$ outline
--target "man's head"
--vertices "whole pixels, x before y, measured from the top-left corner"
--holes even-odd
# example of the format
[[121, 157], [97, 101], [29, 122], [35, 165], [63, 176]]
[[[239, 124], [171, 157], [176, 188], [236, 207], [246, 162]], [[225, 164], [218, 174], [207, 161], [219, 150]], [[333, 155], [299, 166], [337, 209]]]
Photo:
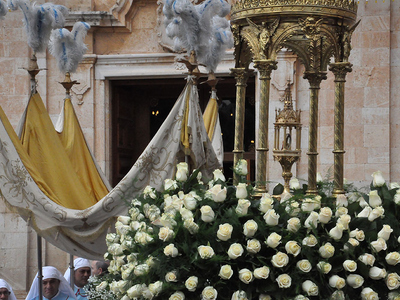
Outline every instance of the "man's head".
[[82, 288], [88, 283], [88, 280], [91, 274], [91, 268], [89, 267], [82, 267], [77, 269], [76, 269], [74, 273], [74, 282], [77, 287]]
[[8, 300], [9, 296], [11, 292], [6, 288], [0, 288], [0, 299], [3, 300]]
[[43, 296], [48, 299], [50, 299], [52, 298], [58, 293], [60, 284], [60, 280], [56, 278], [47, 278], [42, 280], [43, 288]]
[[94, 276], [98, 276], [108, 272], [109, 263], [102, 261], [92, 261], [91, 264], [92, 275]]

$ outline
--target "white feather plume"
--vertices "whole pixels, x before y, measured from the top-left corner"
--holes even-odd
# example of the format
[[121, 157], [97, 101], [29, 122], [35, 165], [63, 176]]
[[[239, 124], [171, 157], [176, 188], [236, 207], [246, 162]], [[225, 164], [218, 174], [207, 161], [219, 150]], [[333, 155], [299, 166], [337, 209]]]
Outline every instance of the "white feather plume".
[[53, 30], [50, 40], [50, 45], [49, 50], [52, 55], [56, 58], [59, 69], [63, 73], [76, 71], [80, 61], [82, 60], [83, 56], [87, 50], [84, 40], [88, 30], [90, 29], [90, 25], [84, 22], [78, 22], [74, 24], [71, 32], [64, 28]]
[[230, 28], [230, 23], [224, 18], [230, 11], [230, 5], [224, 0], [204, 0], [201, 4], [197, 5], [192, 4], [190, 0], [164, 0], [164, 5], [163, 10], [165, 17], [165, 22], [167, 35], [174, 40], [174, 50], [180, 50], [185, 49], [190, 53], [193, 49], [196, 53], [199, 63], [206, 65], [210, 71], [214, 72], [226, 49], [233, 47], [233, 37]]
[[68, 10], [66, 7], [59, 5], [55, 5], [51, 3], [46, 3], [42, 5], [37, 5], [27, 0], [7, 0], [7, 3], [10, 10], [16, 10], [20, 8], [24, 15], [24, 22], [28, 38], [28, 45], [36, 52], [41, 52], [46, 50], [52, 29], [64, 27], [65, 19], [68, 14]]

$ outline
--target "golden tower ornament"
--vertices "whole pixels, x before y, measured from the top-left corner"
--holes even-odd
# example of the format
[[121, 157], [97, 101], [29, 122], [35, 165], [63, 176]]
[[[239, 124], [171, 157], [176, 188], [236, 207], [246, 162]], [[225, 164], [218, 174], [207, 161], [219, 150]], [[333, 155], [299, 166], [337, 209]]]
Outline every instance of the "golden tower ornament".
[[274, 142], [273, 155], [274, 159], [280, 163], [282, 167], [282, 176], [284, 179], [284, 193], [290, 193], [289, 182], [292, 176], [291, 169], [293, 164], [301, 158], [301, 133], [300, 110], [294, 110], [293, 105], [290, 82], [289, 81], [285, 92], [284, 109], [275, 110], [276, 114], [276, 119], [274, 125]]
[[[252, 61], [259, 74], [260, 86], [257, 135], [256, 150], [256, 180], [255, 193], [256, 197], [267, 191], [268, 126], [269, 122], [268, 118], [271, 72], [277, 68], [277, 54], [283, 48], [288, 48], [296, 54], [305, 67], [304, 78], [308, 80], [310, 86], [309, 113], [308, 162], [308, 187], [307, 194], [314, 195], [318, 194], [316, 178], [317, 173], [318, 139], [318, 112], [319, 92], [321, 81], [327, 78], [328, 64], [335, 77], [335, 118], [334, 181], [334, 195], [344, 194], [343, 183], [344, 128], [343, 120], [345, 77], [347, 72], [351, 72], [351, 65], [348, 61], [351, 49], [351, 37], [356, 27], [357, 5], [356, 1], [314, 0], [242, 0], [236, 2], [232, 8], [231, 18], [232, 30], [235, 40], [235, 70], [239, 70], [245, 75]], [[237, 80], [237, 103], [241, 103], [245, 94], [245, 77], [235, 76]], [[243, 137], [243, 132], [235, 133], [235, 145], [242, 145], [236, 138]], [[243, 151], [235, 146], [234, 153], [239, 157]], [[236, 130], [244, 131], [239, 125]], [[334, 63], [329, 62], [334, 56]], [[237, 105], [238, 111], [243, 108]], [[244, 114], [239, 111], [237, 115]]]

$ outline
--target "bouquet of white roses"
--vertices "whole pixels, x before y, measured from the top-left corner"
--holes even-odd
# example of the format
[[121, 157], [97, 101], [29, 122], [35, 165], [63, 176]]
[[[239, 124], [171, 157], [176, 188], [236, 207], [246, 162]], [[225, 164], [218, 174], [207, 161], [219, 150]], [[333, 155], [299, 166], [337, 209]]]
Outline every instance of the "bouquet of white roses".
[[[267, 193], [259, 199], [251, 199], [252, 186], [242, 182], [235, 186], [227, 184], [221, 171], [215, 170], [213, 179], [207, 184], [202, 183], [201, 175], [197, 170], [189, 176], [187, 165], [181, 162], [178, 166], [175, 180], [166, 180], [163, 193], [148, 186], [141, 195], [132, 201], [128, 216], [120, 216], [115, 224], [116, 232], [107, 235], [108, 252], [104, 256], [110, 260], [109, 275], [99, 285], [107, 286], [117, 299], [169, 299], [173, 300], [196, 299], [348, 299], [398, 299], [400, 283], [399, 225], [400, 197], [397, 186], [389, 190], [383, 178], [376, 177], [368, 195], [357, 192], [335, 198], [323, 194], [313, 197], [305, 196], [302, 189], [297, 189], [292, 197], [283, 197], [281, 203]], [[245, 168], [234, 168], [245, 175]]]

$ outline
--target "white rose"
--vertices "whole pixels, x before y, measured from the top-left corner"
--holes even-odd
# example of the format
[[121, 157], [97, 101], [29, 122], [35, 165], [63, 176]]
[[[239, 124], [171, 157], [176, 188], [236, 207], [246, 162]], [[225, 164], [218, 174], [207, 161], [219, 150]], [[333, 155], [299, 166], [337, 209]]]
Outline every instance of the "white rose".
[[199, 229], [199, 225], [195, 223], [193, 218], [189, 218], [191, 219], [185, 219], [184, 222], [184, 227], [192, 234], [193, 234], [197, 233]]
[[394, 290], [399, 288], [400, 286], [400, 276], [396, 273], [389, 273], [385, 280], [386, 282], [386, 284], [389, 290]]
[[370, 205], [368, 203], [364, 198], [365, 197], [359, 197], [358, 200], [360, 207], [364, 208]]
[[291, 216], [296, 216], [300, 213], [301, 209], [300, 208], [300, 204], [296, 201], [290, 202], [290, 205], [285, 206], [285, 211]]
[[164, 184], [164, 190], [176, 190], [174, 189], [178, 188], [178, 186], [176, 181], [171, 179], [165, 179]]
[[319, 222], [323, 224], [327, 224], [331, 219], [332, 215], [332, 210], [328, 207], [323, 207], [322, 209], [321, 207], [318, 217]]
[[184, 300], [185, 298], [185, 296], [183, 292], [178, 291], [174, 293], [169, 297], [169, 300]]
[[345, 286], [346, 282], [344, 278], [337, 276], [339, 275], [334, 275], [329, 278], [329, 284], [332, 288], [341, 289]]
[[319, 248], [319, 252], [321, 256], [321, 257], [325, 258], [329, 258], [333, 256], [335, 251], [335, 250], [334, 246], [330, 243], [328, 242]]
[[346, 207], [348, 206], [348, 202], [347, 197], [343, 194], [339, 194], [336, 199], [336, 207]]
[[243, 254], [244, 250], [241, 244], [235, 243], [233, 244], [232, 244], [228, 250], [228, 255], [231, 259], [235, 259], [239, 257]]
[[[354, 238], [349, 238], [348, 242], [347, 243], [354, 247], [360, 246], [358, 245], [360, 244], [359, 241]], [[349, 248], [347, 244], [345, 244], [343, 248], [345, 250], [349, 250]]]
[[243, 226], [243, 232], [246, 237], [253, 237], [257, 231], [258, 229], [258, 225], [256, 221], [252, 220], [248, 220]]
[[377, 190], [373, 190], [369, 192], [369, 205], [373, 208], [377, 207], [382, 205], [382, 201], [379, 195]]
[[[148, 289], [150, 288], [145, 287], [142, 292], [142, 295], [144, 299], [146, 299], [150, 300], [154, 298], [154, 294]], [[125, 295], [121, 300], [125, 300], [124, 297], [128, 297], [127, 298], [126, 300], [130, 300], [130, 298]]]
[[385, 180], [383, 176], [381, 171], [376, 171], [371, 175], [373, 178], [373, 186], [376, 187], [380, 187], [384, 185], [385, 184]]
[[288, 264], [289, 260], [289, 259], [288, 255], [282, 252], [279, 252], [272, 256], [272, 257], [271, 261], [274, 266], [280, 268], [284, 267]]
[[213, 177], [214, 181], [220, 180], [224, 182], [226, 181], [226, 179], [223, 173], [220, 169], [216, 169], [216, 171], [215, 169], [213, 173], [214, 179]]
[[312, 266], [309, 260], [305, 259], [298, 261], [296, 265], [298, 269], [300, 269], [302, 272], [307, 273], [311, 271], [312, 267]]
[[248, 252], [254, 254], [258, 253], [261, 249], [261, 243], [256, 239], [252, 239], [247, 241], [247, 245], [246, 248]]
[[168, 245], [164, 248], [164, 254], [167, 256], [175, 257], [178, 256], [179, 253], [177, 248], [172, 243]]
[[275, 248], [281, 243], [281, 239], [283, 237], [274, 232], [268, 236], [266, 243], [269, 247], [274, 248]]
[[96, 287], [96, 291], [101, 291], [106, 289], [108, 285], [108, 282], [107, 281], [103, 281], [97, 286]]
[[216, 299], [218, 294], [216, 288], [215, 290], [212, 286], [208, 286], [204, 288], [202, 292], [202, 296], [201, 299], [204, 300], [214, 300]]
[[304, 226], [307, 228], [316, 228], [318, 223], [318, 213], [313, 211], [313, 213], [312, 211], [306, 220], [305, 219]]
[[389, 189], [393, 189], [400, 188], [400, 184], [397, 182], [391, 182], [389, 185]]
[[337, 223], [341, 224], [345, 230], [348, 230], [349, 228], [349, 224], [351, 220], [351, 219], [350, 215], [346, 214], [342, 215], [341, 215], [337, 221]]
[[[336, 218], [337, 217], [341, 217], [339, 216], [344, 215], [348, 214], [348, 209], [345, 207], [338, 207], [335, 213]], [[368, 207], [368, 204], [367, 205]]]
[[355, 289], [361, 287], [364, 283], [364, 278], [361, 276], [357, 274], [350, 274], [346, 279], [347, 284], [353, 288]]
[[366, 287], [368, 288], [364, 288], [361, 292], [361, 299], [364, 300], [378, 300], [379, 298], [378, 294], [370, 288]]
[[266, 294], [260, 294], [259, 296], [259, 300], [272, 300], [271, 296]]
[[378, 233], [378, 238], [382, 238], [386, 241], [388, 241], [390, 237], [390, 235], [393, 231], [393, 229], [389, 226], [391, 225], [383, 225], [383, 227]]
[[184, 207], [182, 207], [179, 212], [181, 215], [183, 220], [189, 219], [193, 219], [193, 213], [188, 209]]
[[171, 229], [167, 227], [161, 227], [158, 235], [160, 240], [164, 241], [164, 242], [169, 240], [172, 239], [174, 235], [174, 231]]
[[143, 285], [139, 284], [136, 284], [127, 290], [127, 295], [132, 299], [140, 297], [142, 295]]
[[291, 232], [295, 233], [296, 232], [300, 229], [301, 225], [301, 223], [300, 219], [296, 217], [293, 217], [289, 219], [287, 225], [287, 229]]
[[277, 282], [279, 287], [282, 288], [290, 288], [292, 279], [291, 278], [288, 274], [280, 274], [276, 279]]
[[254, 278], [253, 274], [249, 269], [245, 268], [240, 270], [239, 271], [239, 280], [246, 284], [248, 284], [254, 280]]
[[385, 269], [374, 266], [370, 268], [369, 272], [369, 276], [371, 279], [378, 280], [382, 279], [386, 277], [387, 273]]
[[238, 202], [237, 206], [235, 210], [238, 216], [245, 216], [248, 212], [248, 208], [250, 207], [251, 203], [249, 200], [245, 199], [239, 199]]
[[379, 252], [387, 249], [387, 245], [385, 240], [381, 238], [378, 238], [377, 240], [370, 243], [371, 247], [377, 252]]
[[305, 293], [309, 296], [317, 296], [319, 293], [318, 286], [313, 282], [309, 280], [307, 280], [302, 283], [302, 288]]
[[276, 213], [274, 209], [270, 209], [265, 213], [263, 217], [267, 225], [274, 226], [278, 225], [279, 221], [279, 214]]
[[212, 200], [215, 202], [223, 202], [226, 198], [227, 191], [226, 187], [222, 188], [221, 184], [217, 184], [207, 191], [209, 195], [211, 195]]
[[269, 209], [272, 209], [273, 205], [273, 198], [267, 193], [263, 193], [261, 198], [260, 199], [259, 209], [262, 213], [266, 213]]
[[188, 194], [187, 194], [184, 196], [183, 203], [185, 207], [185, 208], [191, 211], [195, 209], [197, 204], [197, 201], [195, 197], [192, 196], [194, 195]]
[[375, 257], [371, 254], [366, 253], [364, 254], [359, 256], [358, 260], [360, 260], [362, 262], [366, 265], [373, 266], [373, 265], [375, 261]]
[[134, 274], [137, 276], [139, 276], [144, 275], [148, 273], [150, 269], [150, 266], [146, 264], [140, 264], [136, 266], [135, 266], [134, 270]]
[[385, 258], [386, 262], [390, 265], [397, 265], [400, 261], [400, 253], [398, 252], [391, 252], [387, 254]]
[[[148, 187], [147, 185], [143, 191], [143, 195], [144, 193], [147, 197], [148, 196], [153, 199], [156, 199], [157, 195], [156, 197], [155, 189], [152, 187], [148, 185]], [[139, 204], [140, 206], [140, 201]]]
[[361, 212], [357, 214], [357, 217], [360, 218], [368, 218], [368, 217], [372, 211], [372, 208], [369, 206], [365, 206]]
[[295, 241], [288, 241], [285, 245], [285, 249], [288, 254], [291, 254], [296, 257], [301, 251], [301, 246]]
[[301, 210], [305, 212], [310, 212], [317, 208], [318, 207], [318, 203], [312, 199], [308, 198], [305, 198], [302, 202], [301, 206]]
[[247, 184], [245, 183], [239, 183], [236, 188], [236, 198], [240, 199], [244, 199], [247, 198], [248, 195], [247, 190]]
[[239, 290], [237, 291], [236, 292], [232, 294], [231, 300], [248, 300], [247, 296], [245, 292], [246, 291]]
[[316, 177], [317, 184], [318, 183], [322, 183], [323, 181], [323, 180], [322, 176], [320, 172], [317, 172]]
[[355, 238], [359, 241], [363, 241], [365, 238], [365, 234], [363, 230], [359, 230], [357, 227], [355, 230], [350, 231], [349, 236], [353, 238]]
[[131, 218], [128, 216], [118, 216], [117, 221], [121, 222], [124, 225], [129, 225], [131, 221]]
[[201, 258], [204, 259], [209, 259], [213, 257], [215, 253], [212, 247], [208, 246], [200, 245], [202, 246], [198, 246], [198, 252]]
[[204, 222], [209, 223], [213, 221], [215, 216], [215, 214], [211, 207], [207, 205], [205, 205], [200, 208], [201, 214], [201, 218]]
[[343, 266], [346, 271], [351, 272], [355, 272], [357, 269], [357, 263], [353, 260], [346, 260], [343, 262]]
[[267, 279], [269, 277], [270, 269], [266, 266], [262, 266], [264, 267], [261, 267], [254, 269], [254, 277], [257, 279]]
[[177, 181], [182, 182], [187, 180], [187, 176], [189, 171], [188, 166], [188, 164], [184, 162], [180, 162], [182, 163], [177, 164], [176, 179]]
[[220, 224], [217, 233], [218, 240], [219, 239], [223, 241], [226, 241], [230, 239], [233, 231], [233, 227], [231, 224], [227, 223], [223, 224]]
[[395, 204], [400, 205], [400, 190], [399, 188], [396, 192], [396, 194], [394, 196], [394, 200]]
[[306, 237], [302, 240], [302, 244], [309, 247], [313, 247], [317, 245], [318, 242], [315, 236], [314, 235], [310, 235]]
[[172, 272], [168, 272], [165, 276], [165, 280], [168, 282], [177, 282], [177, 272], [175, 271], [170, 271]]
[[234, 168], [235, 173], [236, 173], [241, 176], [246, 176], [248, 172], [247, 165], [247, 161], [244, 159], [240, 159]]
[[187, 291], [194, 292], [196, 290], [198, 282], [198, 277], [194, 276], [190, 276], [185, 282], [185, 287], [189, 290]]
[[233, 271], [231, 266], [229, 265], [222, 265], [220, 269], [219, 275], [222, 279], [226, 279], [227, 280], [231, 278], [233, 274]]
[[301, 189], [301, 187], [298, 179], [294, 177], [292, 177], [289, 182], [289, 185], [290, 189], [294, 190]]
[[329, 236], [333, 238], [333, 239], [337, 241], [341, 239], [342, 237], [344, 228], [342, 224], [338, 223], [337, 223], [335, 227], [332, 228], [329, 232]]
[[328, 274], [331, 270], [332, 269], [332, 265], [329, 263], [323, 261], [319, 261], [321, 262], [318, 262], [317, 267], [320, 271], [320, 272], [324, 274]]

